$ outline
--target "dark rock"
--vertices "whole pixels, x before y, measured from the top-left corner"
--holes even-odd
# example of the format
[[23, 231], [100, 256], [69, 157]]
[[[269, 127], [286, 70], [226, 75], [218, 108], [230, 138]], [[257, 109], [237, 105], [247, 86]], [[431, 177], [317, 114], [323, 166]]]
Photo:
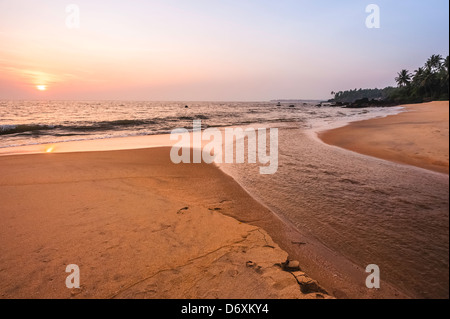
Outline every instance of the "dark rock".
[[285, 261], [287, 262], [282, 263], [282, 267], [284, 271], [288, 271], [290, 272], [294, 271], [298, 271], [302, 270], [300, 268], [299, 262], [295, 260], [289, 260], [289, 259]]

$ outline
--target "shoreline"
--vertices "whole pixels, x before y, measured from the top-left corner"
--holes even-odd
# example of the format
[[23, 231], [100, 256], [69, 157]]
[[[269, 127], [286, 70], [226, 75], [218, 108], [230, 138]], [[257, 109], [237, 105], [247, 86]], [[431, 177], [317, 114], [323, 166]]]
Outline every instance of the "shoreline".
[[[311, 277], [318, 281], [317, 287], [322, 287], [331, 295], [338, 298], [410, 298], [412, 297], [384, 282], [382, 291], [368, 290], [364, 284], [367, 275], [364, 270], [349, 260], [333, 251], [313, 237], [303, 235], [301, 231], [256, 199], [238, 182], [216, 165], [209, 165], [222, 174], [218, 181], [223, 184], [225, 180], [229, 180], [225, 184], [236, 184], [250, 201], [256, 202], [259, 207], [263, 207], [263, 212], [245, 212], [241, 209], [229, 211], [219, 211], [224, 215], [243, 223], [257, 227], [267, 232], [266, 236], [280, 245], [281, 250], [288, 253], [291, 257], [300, 261], [300, 265]], [[52, 152], [46, 154], [45, 149], [50, 146], [45, 144], [33, 145], [37, 154], [26, 152], [22, 154], [3, 154], [0, 159], [22, 157], [26, 160], [30, 156], [55, 156], [106, 157], [117, 152], [131, 153], [136, 152], [158, 152], [176, 142], [170, 140], [168, 135], [144, 136], [107, 139], [105, 144], [99, 144], [97, 140], [88, 140], [53, 144]], [[308, 242], [306, 247], [302, 242]]]
[[[3, 258], [0, 268], [7, 269], [18, 262], [26, 264], [29, 272], [40, 278], [41, 285], [49, 277], [54, 277], [41, 264], [56, 263], [70, 259], [50, 253], [64, 250], [60, 244], [55, 244], [57, 233], [64, 239], [63, 244], [78, 242], [75, 256], [70, 254], [74, 260], [83, 259], [85, 251], [101, 253], [102, 248], [119, 254], [120, 249], [134, 241], [136, 230], [125, 229], [120, 232], [110, 233], [108, 240], [100, 242], [97, 234], [108, 233], [103, 229], [113, 227], [107, 221], [112, 215], [116, 221], [125, 222], [120, 215], [121, 207], [145, 205], [145, 201], [127, 197], [143, 187], [149, 190], [147, 182], [153, 185], [149, 194], [161, 196], [167, 200], [170, 207], [172, 223], [178, 225], [179, 221], [172, 219], [184, 215], [193, 207], [196, 218], [189, 221], [194, 225], [206, 215], [213, 214], [220, 222], [213, 227], [201, 225], [194, 235], [185, 228], [179, 235], [188, 235], [192, 239], [202, 232], [204, 241], [210, 241], [211, 231], [217, 234], [212, 238], [227, 237], [228, 232], [234, 234], [241, 228], [247, 229], [247, 234], [257, 232], [263, 236], [258, 239], [252, 239], [251, 249], [266, 252], [251, 257], [251, 269], [264, 269], [262, 276], [252, 273], [252, 278], [266, 288], [243, 296], [234, 292], [236, 287], [215, 292], [214, 298], [329, 298], [325, 291], [338, 298], [409, 298], [386, 284], [381, 291], [368, 291], [364, 286], [365, 273], [343, 258], [308, 240], [308, 248], [296, 243], [304, 240], [298, 231], [284, 222], [275, 214], [256, 200], [231, 177], [215, 166], [204, 164], [194, 167], [184, 164], [180, 166], [169, 163], [168, 148], [151, 148], [151, 149], [10, 156], [1, 157], [2, 177], [0, 184], [2, 201], [8, 209], [3, 214], [5, 227], [16, 230], [25, 243], [29, 237], [34, 238], [33, 242], [22, 246], [13, 233], [3, 234], [2, 254]], [[140, 296], [140, 290], [136, 290], [133, 283], [126, 295], [112, 285], [107, 292], [102, 290], [93, 292], [87, 283], [80, 291], [71, 292], [66, 288], [58, 287], [57, 293], [35, 286], [41, 298], [104, 298], [108, 297], [129, 298], [177, 298], [162, 294]], [[27, 287], [15, 287], [20, 292], [10, 293], [9, 285], [20, 286], [17, 281], [27, 275], [18, 273], [7, 275], [9, 271], [1, 271], [0, 276], [3, 282], [0, 294], [5, 298], [37, 296]], [[291, 273], [282, 271], [278, 266], [288, 257], [292, 259], [299, 259], [302, 270], [295, 279]], [[62, 234], [60, 229], [72, 214], [82, 218], [71, 225], [88, 235], [88, 240], [76, 234]], [[238, 253], [235, 258], [242, 260], [238, 266], [235, 262], [221, 264], [222, 268], [247, 272], [249, 267], [242, 259], [249, 257]], [[128, 274], [141, 284], [167, 268], [159, 263], [150, 276]], [[109, 198], [116, 196], [114, 188], [128, 187], [132, 180], [142, 180], [117, 198], [122, 201], [111, 203]], [[159, 221], [161, 230], [151, 230], [152, 234], [171, 229], [171, 221], [163, 218], [160, 211]], [[123, 274], [132, 265], [122, 266], [115, 277], [123, 279], [116, 285], [123, 286], [128, 277]], [[165, 251], [157, 248], [160, 263], [175, 253], [169, 248]], [[137, 208], [140, 221], [145, 220], [146, 228], [158, 228], [157, 223], [143, 219], [144, 212]], [[203, 247], [198, 241], [183, 248], [197, 253]], [[95, 256], [89, 256], [82, 264], [96, 269]], [[270, 274], [272, 284], [277, 287], [284, 281], [282, 292], [269, 286], [265, 273]], [[92, 282], [98, 282], [100, 277], [105, 276], [105, 270], [98, 274], [94, 271], [91, 278]], [[110, 210], [102, 206], [89, 207], [97, 201], [97, 197], [103, 198], [103, 202]], [[202, 186], [209, 182], [208, 189], [192, 190], [192, 183]], [[228, 227], [226, 234], [216, 228], [223, 223]], [[28, 210], [17, 198], [28, 198]], [[166, 204], [161, 206], [161, 198], [156, 202], [160, 210], [167, 211]], [[90, 226], [85, 225], [84, 218], [95, 219]], [[201, 259], [196, 256], [185, 256], [185, 261]], [[189, 269], [189, 275], [198, 278], [196, 270]], [[19, 217], [26, 217], [28, 225], [23, 226]], [[241, 234], [237, 248], [242, 246], [241, 239], [249, 237]], [[115, 241], [115, 245], [104, 247], [105, 243]], [[235, 245], [227, 243], [233, 252], [237, 249]], [[110, 258], [120, 263], [125, 263], [121, 258]], [[128, 223], [134, 223], [134, 227], [142, 228], [131, 219]], [[169, 194], [174, 191], [178, 194], [176, 199]], [[299, 281], [308, 288], [299, 289]], [[93, 185], [105, 183], [104, 189]], [[242, 285], [249, 284], [247, 279], [242, 279]], [[25, 260], [27, 255], [38, 260]], [[148, 178], [148, 171], [157, 176]], [[55, 195], [58, 199], [57, 203], [51, 202]], [[29, 251], [28, 245], [34, 247], [36, 251]], [[317, 282], [311, 272], [321, 279]], [[60, 270], [60, 281], [65, 274]], [[117, 244], [117, 235], [123, 240]], [[46, 250], [45, 258], [39, 253]], [[110, 264], [109, 272], [115, 268]], [[192, 295], [201, 299], [203, 295]], [[34, 211], [30, 218], [28, 211]], [[50, 224], [41, 223], [42, 219]], [[88, 246], [79, 246], [83, 242]], [[141, 251], [146, 248], [139, 245]], [[208, 291], [202, 290], [208, 297]], [[334, 256], [329, 259], [323, 256]], [[114, 228], [121, 227], [118, 223]]]
[[377, 118], [350, 123], [346, 126], [316, 133], [320, 140], [329, 145], [335, 146], [361, 154], [378, 158], [401, 164], [405, 164], [449, 175], [449, 101], [402, 105], [407, 111], [395, 115], [391, 115], [383, 118]]
[[[162, 133], [143, 135], [135, 135], [111, 137], [105, 137], [81, 139], [77, 139], [65, 141], [44, 142], [22, 145], [16, 145], [0, 147], [0, 156], [22, 155], [29, 154], [44, 154], [50, 147], [53, 153], [60, 153], [102, 151], [126, 150], [172, 146], [175, 142], [170, 140], [170, 133]], [[217, 128], [222, 131], [227, 128], [234, 128], [238, 127], [246, 129], [247, 127], [256, 128], [260, 127], [265, 128], [275, 127], [280, 129], [298, 124], [294, 119], [292, 122], [282, 122], [278, 123], [266, 122], [256, 122], [243, 125], [221, 126]], [[319, 126], [322, 131], [325, 127], [340, 128], [354, 121], [360, 121], [363, 119], [357, 119], [350, 117], [344, 120], [335, 118], [333, 123], [325, 122], [320, 120], [313, 125]], [[378, 111], [367, 115], [369, 115], [368, 119], [379, 118]], [[397, 107], [391, 107], [390, 110], [394, 110], [394, 114], [398, 113]], [[318, 128], [303, 128], [307, 131], [314, 131]], [[389, 114], [383, 114], [382, 117], [389, 116]], [[386, 108], [376, 108], [380, 110]], [[367, 117], [363, 114], [363, 118]]]
[[[223, 180], [231, 180], [230, 184], [236, 184], [250, 201], [256, 202], [262, 208], [262, 212], [246, 212], [241, 209], [227, 210], [219, 210], [215, 211], [247, 225], [251, 225], [265, 231], [267, 238], [276, 242], [281, 250], [300, 262], [301, 267], [310, 276], [318, 281], [318, 286], [324, 287], [327, 292], [338, 298], [412, 298], [399, 290], [383, 282], [384, 291], [367, 291], [363, 284], [366, 276], [364, 270], [342, 256], [338, 255], [320, 242], [309, 236], [304, 236], [301, 231], [256, 199], [238, 182], [216, 165], [213, 165], [214, 169], [220, 172], [223, 176], [218, 178], [219, 183], [229, 185]], [[106, 157], [117, 152], [131, 153], [136, 152], [159, 152], [170, 145], [170, 140], [167, 135], [155, 135], [153, 136], [146, 136], [110, 139], [108, 145], [102, 145], [105, 149], [100, 151], [98, 140], [75, 142], [61, 143], [54, 153], [47, 154], [42, 149], [39, 154], [15, 154], [28, 159], [28, 156], [55, 156]], [[370, 119], [361, 122], [384, 120], [388, 117]], [[6, 154], [0, 158], [10, 158], [16, 156]], [[110, 148], [119, 146], [122, 150], [111, 150]], [[136, 148], [136, 141], [141, 144], [141, 148]], [[136, 139], [131, 143], [127, 144], [128, 139]], [[307, 247], [298, 243], [308, 242]], [[350, 122], [349, 127], [354, 123], [359, 124], [359, 122]], [[46, 144], [37, 145], [40, 149]], [[91, 149], [86, 149], [86, 145], [90, 145]], [[319, 137], [317, 142], [323, 142]], [[77, 151], [73, 146], [79, 146]]]

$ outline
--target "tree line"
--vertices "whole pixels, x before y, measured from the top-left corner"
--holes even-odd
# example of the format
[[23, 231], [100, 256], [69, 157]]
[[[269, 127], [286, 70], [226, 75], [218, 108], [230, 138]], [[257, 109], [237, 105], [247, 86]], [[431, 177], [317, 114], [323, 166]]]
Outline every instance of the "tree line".
[[444, 59], [441, 55], [435, 54], [428, 59], [423, 66], [418, 68], [411, 73], [409, 70], [404, 69], [400, 71], [395, 79], [398, 87], [387, 87], [383, 89], [357, 89], [330, 93], [335, 97], [330, 101], [338, 103], [353, 103], [359, 100], [363, 100], [382, 101], [386, 103], [393, 103], [397, 104], [404, 103], [418, 103], [435, 100], [449, 100], [449, 55]]

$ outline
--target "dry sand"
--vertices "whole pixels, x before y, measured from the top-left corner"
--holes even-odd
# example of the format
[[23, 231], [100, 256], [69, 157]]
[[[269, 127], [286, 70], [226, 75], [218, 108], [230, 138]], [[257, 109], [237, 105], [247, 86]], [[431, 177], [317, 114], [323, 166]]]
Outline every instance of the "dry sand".
[[406, 112], [382, 118], [350, 123], [348, 126], [320, 133], [319, 136], [325, 143], [338, 146], [359, 153], [399, 163], [412, 165], [442, 173], [449, 174], [449, 101], [409, 105], [404, 105]]
[[[241, 222], [224, 214], [240, 216], [271, 225], [276, 229], [281, 227], [268, 210], [255, 201], [232, 179], [212, 165], [172, 164], [169, 159], [169, 148], [78, 153], [5, 156], [0, 158], [0, 298], [325, 298], [329, 298], [316, 282], [300, 271], [294, 273], [283, 271], [280, 265], [289, 257], [262, 228]], [[80, 267], [81, 289], [69, 289], [65, 287], [66, 267], [71, 263]]]

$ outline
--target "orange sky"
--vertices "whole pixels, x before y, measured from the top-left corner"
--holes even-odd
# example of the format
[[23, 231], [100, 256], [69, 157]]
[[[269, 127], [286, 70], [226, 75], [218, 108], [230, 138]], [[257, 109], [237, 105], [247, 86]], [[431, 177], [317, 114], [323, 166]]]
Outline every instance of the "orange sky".
[[[329, 98], [329, 92], [360, 87], [380, 87], [394, 84], [394, 77], [399, 68], [419, 66], [431, 53], [448, 54], [448, 27], [443, 30], [442, 25], [448, 25], [447, 2], [440, 1], [441, 9], [423, 8], [423, 3], [411, 9], [411, 19], [426, 9], [430, 11], [431, 26], [426, 20], [415, 21], [409, 30], [394, 23], [396, 15], [408, 10], [385, 1], [384, 8], [390, 8], [392, 12], [384, 21], [385, 28], [376, 31], [367, 29], [364, 24], [366, 14], [359, 1], [348, 1], [337, 6], [335, 1], [326, 0], [315, 2], [286, 0], [281, 2], [232, 0], [225, 2], [197, 0], [189, 1], [135, 1], [131, 4], [121, 1], [76, 1], [80, 11], [79, 28], [69, 29], [66, 22], [71, 13], [66, 12], [66, 4], [55, 0], [30, 0], [0, 1], [0, 99], [113, 99], [188, 100], [261, 100], [281, 98]], [[428, 27], [421, 42], [412, 36], [413, 28]], [[45, 91], [36, 90], [38, 85], [47, 87]], [[441, 33], [430, 36], [436, 29]]]

